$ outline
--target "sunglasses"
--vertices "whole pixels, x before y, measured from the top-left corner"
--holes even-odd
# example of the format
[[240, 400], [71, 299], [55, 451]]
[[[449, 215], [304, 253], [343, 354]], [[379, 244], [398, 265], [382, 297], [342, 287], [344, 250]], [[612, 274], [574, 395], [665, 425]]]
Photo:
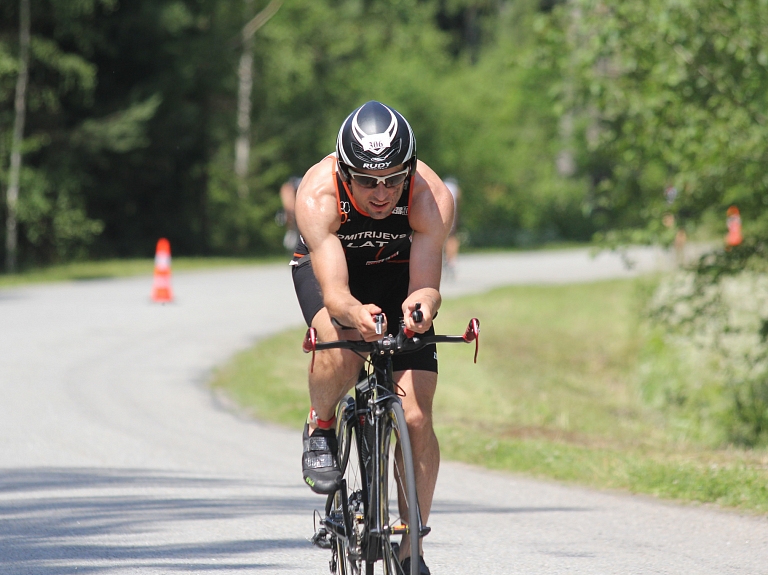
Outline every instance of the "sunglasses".
[[352, 170], [353, 169], [348, 169], [350, 176], [356, 183], [362, 187], [371, 189], [377, 187], [379, 183], [383, 183], [385, 187], [390, 188], [397, 186], [404, 182], [408, 175], [411, 168], [405, 168], [404, 170], [382, 177], [359, 173]]

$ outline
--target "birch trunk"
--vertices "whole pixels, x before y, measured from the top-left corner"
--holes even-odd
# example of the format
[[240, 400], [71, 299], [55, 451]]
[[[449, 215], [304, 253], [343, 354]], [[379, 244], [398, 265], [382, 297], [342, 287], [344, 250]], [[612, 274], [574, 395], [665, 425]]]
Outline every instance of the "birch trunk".
[[[275, 14], [282, 4], [282, 0], [273, 0], [243, 27], [242, 34], [242, 45], [243, 49], [238, 68], [238, 89], [237, 122], [238, 134], [235, 144], [235, 162], [234, 169], [238, 183], [238, 193], [241, 199], [246, 199], [248, 194], [247, 178], [250, 159], [253, 76], [253, 38], [256, 31], [262, 26]], [[246, 17], [248, 18], [252, 12], [252, 0], [245, 0]]]
[[[238, 72], [237, 136], [235, 144], [235, 159], [234, 170], [237, 177], [238, 193], [241, 199], [246, 199], [248, 194], [247, 181], [246, 182], [250, 157], [252, 96], [253, 84], [253, 35], [246, 36], [243, 32], [242, 45], [242, 52], [239, 63]], [[245, 0], [246, 17], [250, 19], [253, 0]]]
[[19, 185], [22, 156], [21, 148], [23, 139], [26, 110], [26, 93], [28, 78], [30, 31], [30, 0], [20, 0], [20, 35], [19, 74], [17, 80], [15, 96], [15, 116], [11, 150], [11, 158], [9, 174], [9, 182], [6, 197], [7, 210], [6, 229], [6, 257], [5, 264], [6, 272], [11, 273], [16, 272], [18, 235], [17, 226], [17, 205], [19, 193]]

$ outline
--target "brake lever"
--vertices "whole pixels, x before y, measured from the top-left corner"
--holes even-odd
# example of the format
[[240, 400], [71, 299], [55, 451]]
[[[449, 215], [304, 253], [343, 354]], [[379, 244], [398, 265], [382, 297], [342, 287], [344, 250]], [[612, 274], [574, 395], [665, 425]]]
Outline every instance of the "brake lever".
[[423, 319], [423, 313], [420, 309], [421, 307], [421, 303], [417, 302], [414, 307], [414, 310], [411, 315], [412, 318], [415, 323], [419, 323], [424, 320]]
[[464, 341], [468, 343], [474, 341], [476, 345], [475, 350], [474, 359], [474, 363], [477, 363], [477, 357], [479, 349], [479, 342], [480, 326], [478, 318], [472, 318], [469, 323], [467, 328], [463, 336]]
[[375, 326], [375, 331], [377, 335], [382, 335], [383, 333], [384, 315], [385, 314], [381, 313], [374, 316]]
[[305, 337], [302, 347], [304, 353], [312, 353], [310, 368], [310, 373], [314, 372], [313, 371], [315, 359], [315, 354], [317, 342], [317, 332], [314, 327], [310, 327], [307, 331]]
[[[418, 301], [414, 306], [414, 310], [411, 314], [412, 320], [416, 323], [420, 323], [423, 319], [423, 313], [420, 309], [422, 304]], [[407, 338], [411, 338], [417, 333], [404, 327], [403, 331], [406, 337]]]

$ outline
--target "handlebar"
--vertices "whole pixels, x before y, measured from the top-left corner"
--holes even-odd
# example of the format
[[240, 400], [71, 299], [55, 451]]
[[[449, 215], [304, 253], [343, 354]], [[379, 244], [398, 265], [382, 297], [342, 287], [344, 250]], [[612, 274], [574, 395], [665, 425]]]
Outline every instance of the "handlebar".
[[[383, 313], [373, 315], [375, 324], [375, 331], [377, 335], [382, 335], [383, 331], [383, 326], [385, 317]], [[423, 312], [420, 310], [421, 306], [421, 302], [416, 302], [414, 308], [415, 308], [411, 315], [412, 318], [415, 323], [420, 323], [423, 319]], [[406, 328], [403, 331], [408, 339], [416, 333]]]
[[474, 360], [476, 364], [479, 347], [479, 322], [478, 318], [472, 318], [469, 323], [463, 335], [431, 335], [423, 336], [405, 328], [402, 324], [397, 335], [386, 335], [378, 340], [369, 342], [361, 340], [343, 340], [324, 342], [318, 342], [316, 328], [310, 327], [307, 332], [302, 347], [304, 353], [312, 353], [310, 371], [313, 370], [315, 352], [330, 349], [349, 349], [360, 353], [383, 356], [416, 351], [428, 345], [439, 343], [468, 343], [475, 341], [476, 345]]

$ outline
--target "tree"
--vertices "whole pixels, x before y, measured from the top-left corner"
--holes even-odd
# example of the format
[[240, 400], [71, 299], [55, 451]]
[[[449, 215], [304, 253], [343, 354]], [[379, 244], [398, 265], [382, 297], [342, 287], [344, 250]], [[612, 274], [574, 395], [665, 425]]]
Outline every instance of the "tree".
[[[657, 0], [641, 3], [612, 0], [574, 0], [555, 9], [546, 29], [556, 48], [550, 53], [573, 89], [560, 91], [563, 109], [573, 112], [581, 123], [577, 135], [581, 173], [589, 174], [594, 183], [591, 204], [609, 213], [615, 227], [634, 227], [636, 232], [623, 237], [652, 239], [660, 234], [662, 214], [669, 209], [690, 226], [723, 225], [727, 206], [737, 203], [744, 217], [746, 236], [763, 244], [768, 237], [768, 212], [763, 208], [768, 189], [766, 172], [768, 124], [765, 112], [768, 95], [768, 51], [763, 40], [768, 32], [768, 14], [764, 0], [731, 0], [724, 2], [689, 0], [671, 3]], [[662, 191], [672, 184], [680, 192], [673, 206], [668, 206]]]
[[[71, 132], [66, 124], [69, 120], [61, 111], [87, 102], [94, 86], [94, 69], [76, 50], [88, 50], [94, 40], [91, 31], [82, 27], [82, 21], [101, 5], [108, 6], [111, 0], [83, 0], [76, 2], [53, 1], [45, 3], [20, 4], [20, 19], [29, 19], [28, 50], [28, 65], [19, 70], [17, 78], [15, 126], [14, 133], [16, 149], [12, 151], [8, 194], [10, 199], [6, 216], [6, 237], [12, 239], [6, 247], [6, 259], [15, 267], [18, 253], [19, 259], [33, 252], [43, 261], [71, 257], [99, 233], [102, 224], [87, 217], [76, 182], [79, 178], [67, 158], [71, 142], [61, 145]], [[26, 74], [23, 114], [19, 113], [19, 85]], [[7, 44], [7, 29], [0, 26], [0, 53]], [[0, 8], [7, 14], [12, 13], [13, 7], [7, 4]], [[46, 151], [60, 147], [57, 153], [47, 156]], [[0, 98], [5, 99], [7, 92], [0, 88]], [[0, 123], [5, 124], [9, 120], [0, 114]], [[3, 17], [3, 23], [12, 21]]]
[[6, 272], [11, 273], [16, 272], [17, 250], [17, 206], [19, 190], [19, 182], [22, 158], [22, 143], [26, 113], [26, 93], [28, 78], [30, 31], [30, 5], [29, 0], [20, 0], [19, 7], [20, 22], [19, 29], [19, 67], [14, 104], [15, 115], [11, 153], [11, 161], [8, 187], [7, 192], [6, 247]]
[[[561, 106], [580, 121], [574, 137], [579, 153], [579, 169], [592, 178], [591, 205], [607, 214], [604, 238], [612, 243], [663, 240], [663, 217], [667, 212], [690, 229], [708, 229], [709, 237], [724, 234], [727, 207], [737, 205], [744, 221], [744, 242], [740, 245], [714, 249], [683, 274], [667, 279], [655, 294], [652, 318], [661, 329], [659, 357], [680, 368], [662, 374], [652, 386], [668, 407], [688, 413], [689, 421], [718, 428], [721, 440], [749, 445], [768, 442], [768, 303], [763, 296], [768, 265], [768, 177], [766, 173], [768, 128], [768, 52], [764, 40], [768, 32], [768, 12], [765, 0], [621, 2], [617, 0], [574, 0], [556, 9], [544, 28], [551, 41], [547, 55], [569, 81], [560, 90]], [[665, 197], [664, 190], [673, 187], [678, 191]]]
[[245, 0], [245, 11], [248, 21], [242, 31], [242, 51], [238, 68], [238, 78], [239, 82], [238, 91], [237, 119], [238, 135], [235, 144], [235, 161], [234, 168], [238, 181], [239, 194], [241, 199], [247, 199], [247, 185], [246, 181], [249, 163], [251, 140], [251, 122], [253, 78], [253, 36], [280, 8], [283, 0], [273, 0], [260, 12], [255, 16], [251, 18], [253, 0]]

